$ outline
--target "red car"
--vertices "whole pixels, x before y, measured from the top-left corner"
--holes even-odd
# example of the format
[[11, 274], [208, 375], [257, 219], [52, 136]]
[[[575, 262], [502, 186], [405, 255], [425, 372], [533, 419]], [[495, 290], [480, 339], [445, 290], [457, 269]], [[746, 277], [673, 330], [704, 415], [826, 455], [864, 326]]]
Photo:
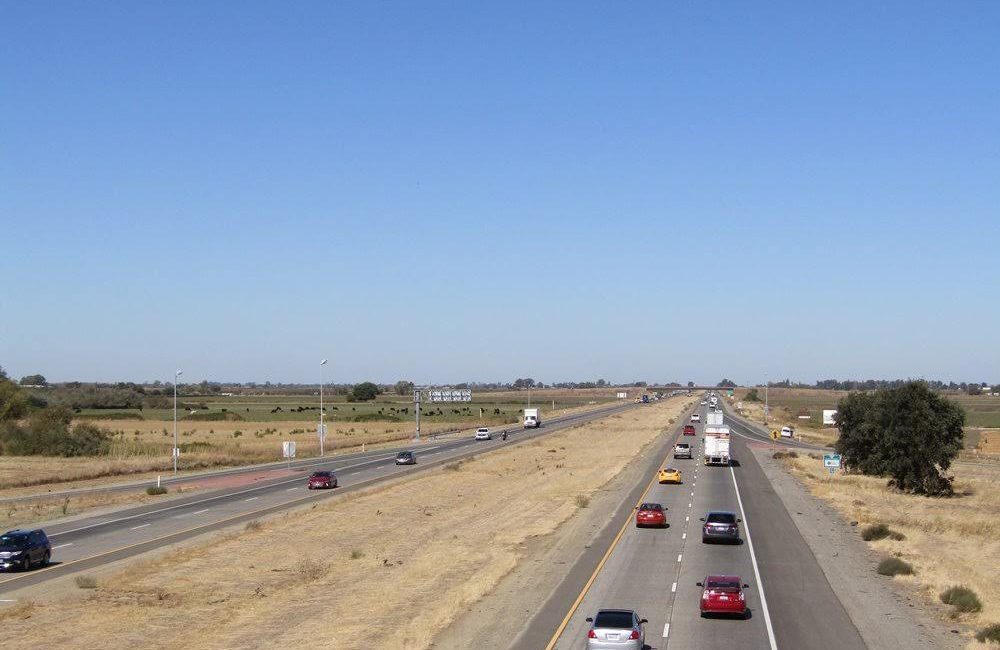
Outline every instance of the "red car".
[[696, 430], [694, 425], [685, 425], [683, 428], [683, 435], [696, 435]]
[[642, 527], [647, 526], [666, 527], [667, 524], [665, 514], [665, 508], [659, 503], [642, 503], [638, 508], [636, 514], [636, 527]]
[[337, 479], [333, 472], [327, 471], [316, 471], [308, 478], [308, 489], [312, 490], [313, 489], [336, 488], [338, 485]]
[[703, 581], [695, 584], [703, 588], [700, 603], [700, 611], [702, 616], [709, 614], [734, 614], [745, 618], [749, 612], [742, 589], [750, 586], [743, 583], [739, 576], [727, 575], [709, 575]]

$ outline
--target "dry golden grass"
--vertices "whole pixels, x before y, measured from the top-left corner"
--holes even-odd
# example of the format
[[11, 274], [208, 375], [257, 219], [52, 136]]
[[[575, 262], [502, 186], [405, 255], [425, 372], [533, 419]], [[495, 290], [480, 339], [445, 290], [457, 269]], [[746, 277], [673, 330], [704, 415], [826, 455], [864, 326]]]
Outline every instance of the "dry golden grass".
[[938, 594], [950, 586], [963, 585], [973, 589], [984, 603], [980, 614], [962, 615], [961, 619], [976, 625], [1000, 620], [1000, 468], [963, 465], [954, 467], [956, 491], [963, 496], [947, 499], [922, 497], [903, 494], [887, 488], [885, 479], [847, 474], [828, 475], [818, 459], [801, 456], [795, 459], [783, 459], [795, 475], [802, 479], [814, 494], [831, 502], [847, 517], [859, 521], [859, 528], [871, 523], [883, 523], [906, 537], [900, 541], [886, 539], [869, 543], [884, 555], [897, 555], [916, 568], [916, 576], [894, 578], [917, 585], [930, 601], [938, 603]]
[[[63, 517], [77, 515], [96, 508], [131, 505], [164, 499], [162, 496], [151, 496], [143, 492], [131, 492], [127, 493], [106, 493], [86, 494], [63, 498], [39, 499], [28, 502], [11, 502], [0, 504], [0, 528], [5, 530], [42, 521], [50, 521]], [[183, 488], [171, 490], [173, 494], [184, 492]]]
[[[40, 492], [40, 487], [53, 486], [60, 490], [90, 486], [107, 477], [120, 476], [135, 480], [146, 479], [171, 470], [172, 424], [158, 421], [123, 420], [99, 425], [124, 434], [115, 436], [110, 455], [82, 458], [0, 456], [0, 488], [5, 496]], [[318, 456], [319, 448], [314, 425], [300, 421], [258, 422], [221, 422], [182, 422], [179, 426], [179, 444], [196, 446], [182, 451], [180, 469], [187, 472], [258, 463], [281, 461], [281, 441], [296, 440], [298, 458]], [[415, 425], [411, 422], [328, 423], [327, 451], [343, 453], [365, 448], [379, 448], [412, 439]], [[475, 425], [444, 422], [420, 425], [424, 438], [462, 426], [468, 428]], [[606, 407], [607, 403], [589, 404], [542, 413], [549, 418]], [[206, 447], [198, 448], [197, 443], [205, 443]]]
[[578, 511], [577, 497], [590, 495], [623, 469], [685, 405], [679, 398], [596, 421], [462, 463], [455, 471], [443, 469], [263, 523], [260, 529], [245, 531], [133, 566], [118, 575], [102, 577], [97, 591], [32, 607], [30, 620], [2, 613], [5, 647], [17, 648], [59, 644], [70, 647], [143, 648], [238, 648], [308, 647], [321, 638], [326, 647], [408, 649], [428, 648], [437, 632], [488, 591], [525, 556], [525, 542], [545, 536]]

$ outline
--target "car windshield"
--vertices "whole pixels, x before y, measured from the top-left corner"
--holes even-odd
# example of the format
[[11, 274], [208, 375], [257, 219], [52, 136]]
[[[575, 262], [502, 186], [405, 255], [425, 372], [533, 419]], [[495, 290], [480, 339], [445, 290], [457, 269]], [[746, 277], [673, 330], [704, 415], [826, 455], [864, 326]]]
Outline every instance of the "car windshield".
[[736, 589], [740, 588], [740, 584], [738, 581], [722, 580], [709, 580], [706, 584], [709, 589]]
[[315, 472], [312, 476], [316, 478], [327, 478], [331, 476], [330, 472], [324, 471], [318, 471], [320, 472]]
[[634, 622], [632, 613], [628, 612], [599, 612], [594, 621], [594, 628], [632, 629]]
[[5, 550], [13, 550], [22, 549], [28, 546], [28, 539], [27, 535], [4, 535], [0, 537], [0, 549]]
[[706, 523], [711, 523], [736, 524], [736, 518], [734, 514], [730, 513], [710, 513], [706, 519]]
[[412, 455], [411, 454], [410, 452], [400, 452], [398, 455], [399, 458], [408, 458]]

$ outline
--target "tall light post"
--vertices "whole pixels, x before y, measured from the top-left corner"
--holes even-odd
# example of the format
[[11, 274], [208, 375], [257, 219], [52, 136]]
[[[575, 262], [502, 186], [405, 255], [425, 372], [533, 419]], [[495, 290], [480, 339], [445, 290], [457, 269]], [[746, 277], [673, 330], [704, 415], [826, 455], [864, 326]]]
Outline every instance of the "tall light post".
[[327, 363], [327, 358], [320, 361], [320, 373], [321, 377], [320, 386], [320, 418], [319, 433], [320, 455], [322, 457], [325, 451], [324, 447], [326, 431], [325, 427], [324, 418], [325, 413], [324, 408], [324, 402], [323, 395], [324, 387], [323, 368]]
[[174, 445], [173, 448], [173, 472], [176, 476], [177, 471], [178, 457], [178, 441], [177, 418], [177, 386], [179, 377], [182, 375], [182, 370], [177, 370], [175, 373], [175, 378], [173, 384], [174, 391], [173, 410], [173, 419], [174, 417], [173, 430]]

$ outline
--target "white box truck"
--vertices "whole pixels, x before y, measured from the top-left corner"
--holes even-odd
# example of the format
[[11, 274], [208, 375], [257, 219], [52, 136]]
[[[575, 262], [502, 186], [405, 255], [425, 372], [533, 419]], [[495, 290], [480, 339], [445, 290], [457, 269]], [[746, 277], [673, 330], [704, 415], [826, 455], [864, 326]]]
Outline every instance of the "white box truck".
[[524, 411], [524, 415], [523, 428], [537, 428], [541, 426], [542, 422], [538, 408], [526, 408]]
[[706, 426], [704, 434], [704, 465], [717, 465], [728, 466], [730, 463], [730, 431], [728, 426], [724, 425], [720, 426]]
[[711, 411], [707, 413], [706, 420], [706, 426], [723, 426], [723, 413], [720, 411]]

